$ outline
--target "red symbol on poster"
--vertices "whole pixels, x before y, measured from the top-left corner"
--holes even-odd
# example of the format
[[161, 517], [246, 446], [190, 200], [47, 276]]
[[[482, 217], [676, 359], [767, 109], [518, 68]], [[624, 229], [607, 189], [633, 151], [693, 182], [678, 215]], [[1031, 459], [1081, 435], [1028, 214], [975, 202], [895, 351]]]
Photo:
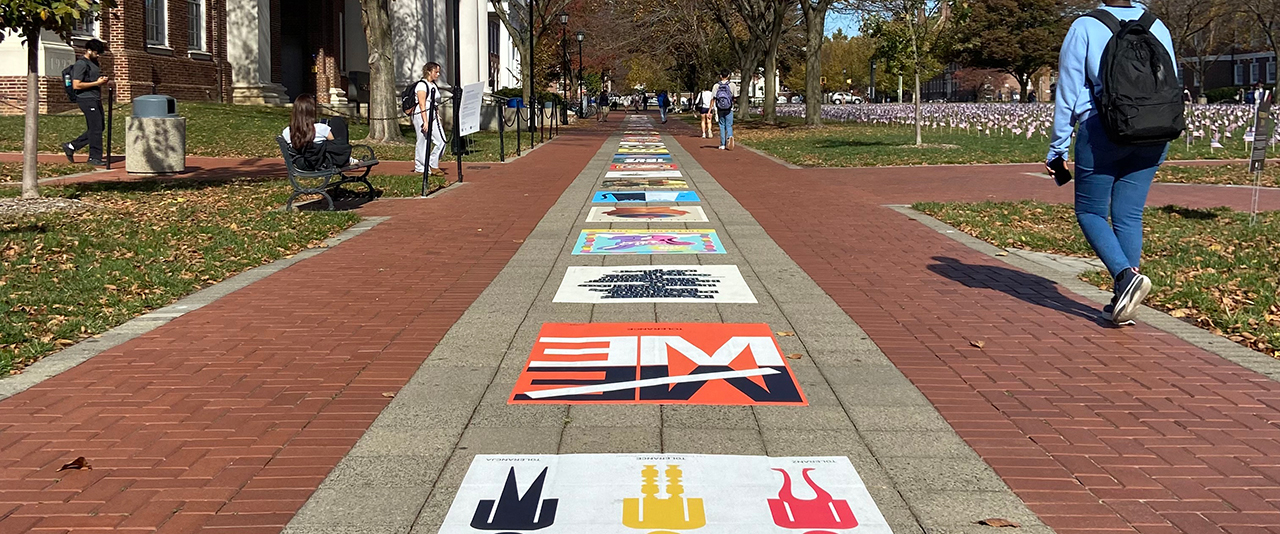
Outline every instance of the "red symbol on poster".
[[574, 404], [578, 403], [744, 405], [803, 405], [807, 403], [767, 324], [712, 324], [593, 323], [585, 324], [548, 323], [543, 325], [526, 366], [516, 383], [509, 402], [513, 404], [532, 403]]
[[[802, 476], [815, 494], [815, 499], [803, 500], [796, 498], [792, 492], [791, 476], [785, 470], [774, 468], [785, 477], [777, 499], [767, 499], [775, 525], [783, 528], [796, 529], [854, 529], [858, 524], [847, 501], [833, 499], [829, 493], [813, 482], [809, 475], [813, 468], [802, 469]], [[835, 534], [825, 530], [813, 530], [804, 534]]]

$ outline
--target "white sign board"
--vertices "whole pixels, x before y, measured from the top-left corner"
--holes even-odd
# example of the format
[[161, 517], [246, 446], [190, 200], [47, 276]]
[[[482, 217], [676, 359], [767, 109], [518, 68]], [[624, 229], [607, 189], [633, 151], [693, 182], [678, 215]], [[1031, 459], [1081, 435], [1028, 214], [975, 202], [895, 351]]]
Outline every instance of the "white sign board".
[[466, 136], [479, 131], [480, 126], [484, 87], [484, 82], [477, 82], [463, 86], [462, 99], [460, 107], [459, 135]]
[[554, 302], [571, 303], [697, 303], [757, 303], [736, 265], [686, 265], [680, 266], [647, 265], [643, 266], [570, 266], [554, 298]]
[[752, 456], [654, 454], [585, 454], [573, 455], [475, 456], [438, 533], [443, 534], [472, 534], [504, 532], [551, 534], [644, 534], [663, 531], [704, 534], [797, 534], [816, 531], [843, 534], [893, 534], [847, 457], [776, 458]]

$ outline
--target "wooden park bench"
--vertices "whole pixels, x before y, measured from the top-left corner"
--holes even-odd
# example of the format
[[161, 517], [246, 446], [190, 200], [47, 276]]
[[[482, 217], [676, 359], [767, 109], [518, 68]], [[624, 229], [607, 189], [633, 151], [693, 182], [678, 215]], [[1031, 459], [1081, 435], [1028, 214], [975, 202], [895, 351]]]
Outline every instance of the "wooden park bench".
[[[299, 168], [300, 158], [286, 139], [278, 135], [277, 139], [288, 173], [288, 177], [293, 189], [285, 207], [286, 211], [292, 210], [294, 200], [303, 195], [319, 194], [327, 201], [329, 210], [334, 211], [334, 201], [329, 191], [349, 183], [363, 183], [367, 189], [365, 193], [371, 200], [377, 193], [368, 179], [371, 169], [379, 163], [371, 147], [364, 145], [352, 145], [353, 152], [352, 156], [359, 159], [359, 164], [337, 168], [329, 168], [311, 171], [304, 171]], [[364, 152], [366, 157], [358, 157], [359, 152]]]

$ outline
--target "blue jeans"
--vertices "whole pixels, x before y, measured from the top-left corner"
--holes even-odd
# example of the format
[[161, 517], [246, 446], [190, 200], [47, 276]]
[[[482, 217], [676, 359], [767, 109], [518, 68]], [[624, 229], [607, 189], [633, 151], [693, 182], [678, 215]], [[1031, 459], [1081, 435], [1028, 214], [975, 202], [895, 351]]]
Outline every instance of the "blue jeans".
[[733, 122], [733, 115], [732, 111], [726, 113], [722, 113], [717, 109], [718, 121], [720, 133], [720, 146], [726, 146], [728, 138], [734, 137], [732, 128]]
[[1078, 130], [1075, 150], [1076, 162], [1075, 211], [1082, 231], [1090, 245], [1106, 266], [1113, 278], [1126, 268], [1138, 268], [1140, 264], [1143, 239], [1143, 212], [1149, 190], [1157, 170], [1167, 155], [1168, 145], [1150, 146], [1119, 146], [1110, 141], [1099, 118], [1095, 115], [1085, 120]]
[[666, 105], [659, 103], [659, 108], [661, 121], [665, 123], [667, 121], [666, 114], [667, 114]]

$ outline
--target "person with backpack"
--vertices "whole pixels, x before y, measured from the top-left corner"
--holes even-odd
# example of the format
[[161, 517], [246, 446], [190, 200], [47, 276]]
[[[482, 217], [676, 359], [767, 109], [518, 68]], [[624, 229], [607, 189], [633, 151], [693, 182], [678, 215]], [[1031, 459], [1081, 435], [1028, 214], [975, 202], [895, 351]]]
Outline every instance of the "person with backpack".
[[598, 122], [607, 122], [607, 117], [610, 110], [610, 96], [607, 89], [602, 89], [597, 100], [597, 105], [598, 111], [597, 118]]
[[657, 102], [659, 108], [661, 123], [667, 123], [667, 110], [671, 103], [669, 96], [666, 90], [659, 90], [656, 96]]
[[720, 81], [716, 85], [714, 91], [714, 101], [715, 111], [717, 115], [720, 133], [720, 141], [719, 150], [732, 150], [734, 146], [733, 129], [733, 111], [734, 95], [737, 94], [737, 89], [729, 79], [730, 73], [726, 70], [722, 70], [720, 74]]
[[101, 88], [111, 83], [108, 77], [101, 75], [99, 58], [106, 50], [105, 43], [94, 38], [85, 44], [85, 53], [70, 68], [70, 73], [64, 72], [64, 84], [69, 83], [68, 94], [81, 110], [86, 122], [86, 131], [74, 140], [63, 144], [63, 150], [68, 160], [74, 163], [74, 153], [88, 145], [89, 153], [88, 164], [96, 166], [106, 166], [103, 156], [103, 139], [104, 121]]
[[402, 109], [411, 116], [416, 135], [415, 158], [415, 173], [429, 172], [431, 175], [442, 176], [446, 173], [438, 166], [445, 147], [444, 131], [440, 118], [439, 105], [441, 101], [440, 90], [436, 83], [441, 73], [441, 64], [434, 62], [427, 62], [423, 68], [423, 78], [409, 87], [402, 95]]
[[694, 106], [700, 118], [702, 139], [711, 138], [713, 116], [711, 112], [715, 95], [709, 90], [701, 90], [695, 100]]
[[1185, 130], [1184, 108], [1171, 37], [1165, 24], [1128, 0], [1106, 0], [1102, 7], [1074, 21], [1061, 48], [1053, 134], [1046, 162], [1050, 174], [1061, 186], [1071, 179], [1064, 162], [1076, 126], [1076, 159], [1075, 210], [1082, 233], [1114, 279], [1114, 298], [1104, 310], [1117, 325], [1130, 325], [1153, 283], [1139, 272], [1143, 238], [1143, 211], [1154, 175], [1166, 157], [1169, 144]]

